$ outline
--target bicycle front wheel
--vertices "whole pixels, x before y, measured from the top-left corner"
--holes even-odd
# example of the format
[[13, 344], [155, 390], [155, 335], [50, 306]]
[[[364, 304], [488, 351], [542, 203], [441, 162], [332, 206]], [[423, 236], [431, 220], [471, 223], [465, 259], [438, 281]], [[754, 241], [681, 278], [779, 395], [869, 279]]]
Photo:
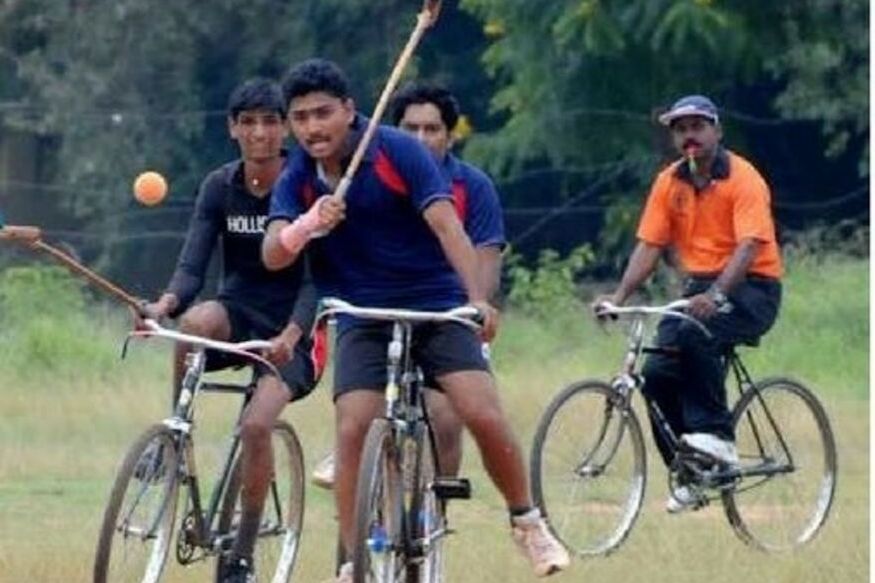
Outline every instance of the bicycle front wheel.
[[[272, 433], [273, 475], [263, 509], [253, 558], [255, 571], [260, 581], [268, 581], [272, 583], [288, 583], [296, 561], [302, 529], [304, 506], [304, 473], [302, 449], [294, 429], [287, 423], [280, 420], [275, 423]], [[239, 455], [232, 471], [232, 477], [224, 495], [219, 521], [219, 533], [232, 541], [236, 536], [241, 515], [240, 494], [242, 484], [241, 461]], [[217, 565], [217, 576], [222, 566]]]
[[156, 424], [143, 433], [129, 449], [116, 476], [105, 511], [97, 547], [93, 576], [94, 583], [154, 583], [159, 581], [165, 565], [172, 537], [178, 493], [178, 457], [175, 434], [163, 424]]
[[353, 582], [358, 583], [390, 583], [406, 581], [403, 533], [403, 489], [395, 443], [390, 423], [384, 419], [378, 419], [372, 422], [366, 437], [360, 464], [356, 495], [356, 509], [355, 540], [353, 554]]
[[646, 480], [646, 457], [640, 425], [633, 410], [607, 383], [596, 381], [583, 381], [568, 386], [554, 398], [541, 418], [534, 439], [530, 465], [531, 481], [535, 502], [549, 519], [550, 528], [570, 550], [581, 556], [608, 554], [625, 540], [637, 517], [643, 500]]
[[430, 432], [423, 422], [415, 435], [415, 459], [404, 462], [413, 464], [413, 489], [408, 522], [414, 541], [413, 545], [418, 555], [416, 561], [411, 561], [408, 570], [408, 583], [438, 583], [444, 580], [444, 539], [447, 533], [446, 514], [446, 502], [438, 497], [432, 488], [437, 475], [437, 458], [436, 449]]
[[799, 382], [783, 378], [763, 380], [744, 393], [734, 409], [733, 418], [743, 479], [736, 487], [723, 493], [725, 513], [734, 530], [745, 542], [766, 551], [790, 550], [806, 543], [815, 537], [828, 515], [836, 487], [837, 456], [834, 438], [826, 413], [814, 394]]

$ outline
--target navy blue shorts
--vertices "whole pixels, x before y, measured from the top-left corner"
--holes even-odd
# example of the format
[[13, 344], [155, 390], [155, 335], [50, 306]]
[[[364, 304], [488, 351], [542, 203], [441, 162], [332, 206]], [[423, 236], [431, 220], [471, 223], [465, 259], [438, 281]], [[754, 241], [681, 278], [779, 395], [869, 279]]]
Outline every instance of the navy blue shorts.
[[[342, 328], [339, 332], [336, 342], [334, 389], [334, 399], [350, 390], [363, 389], [383, 391], [387, 382], [387, 348], [391, 338], [392, 322], [365, 322]], [[438, 378], [445, 374], [464, 371], [491, 371], [480, 339], [474, 331], [462, 324], [451, 323], [425, 323], [415, 324], [411, 352], [414, 361], [423, 371], [426, 386], [439, 387]]]
[[[294, 357], [278, 368], [283, 381], [291, 393], [291, 400], [298, 400], [309, 394], [317, 383], [321, 368], [316, 358], [313, 343], [305, 333], [294, 348]], [[276, 322], [264, 314], [246, 305], [222, 299], [218, 300], [226, 310], [230, 323], [231, 335], [228, 341], [234, 343], [250, 340], [269, 340], [278, 335], [288, 322]], [[206, 370], [213, 371], [231, 367], [239, 367], [249, 363], [241, 357], [219, 351], [207, 349]], [[267, 372], [258, 367], [259, 376]]]

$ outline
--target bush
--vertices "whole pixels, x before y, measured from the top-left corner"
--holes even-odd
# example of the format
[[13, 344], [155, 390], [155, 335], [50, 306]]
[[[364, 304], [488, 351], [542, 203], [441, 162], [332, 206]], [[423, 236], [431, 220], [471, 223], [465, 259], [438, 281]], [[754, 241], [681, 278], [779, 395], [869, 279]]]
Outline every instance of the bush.
[[845, 220], [834, 224], [824, 224], [811, 227], [803, 231], [794, 231], [784, 234], [782, 244], [783, 253], [789, 262], [800, 261], [821, 261], [826, 258], [838, 255], [853, 258], [868, 258], [869, 252], [869, 228], [868, 223], [855, 220]]
[[531, 316], [553, 319], [570, 309], [574, 310], [582, 308], [576, 281], [594, 263], [595, 257], [590, 245], [585, 245], [572, 250], [564, 259], [557, 252], [549, 249], [542, 251], [534, 268], [526, 267], [521, 256], [513, 254], [508, 261], [508, 272], [510, 280], [510, 291], [508, 295], [508, 301], [511, 307]]
[[114, 350], [107, 334], [101, 332], [106, 330], [106, 315], [97, 316], [92, 308], [88, 306], [82, 285], [65, 271], [57, 267], [16, 267], [5, 270], [0, 276], [0, 351], [5, 355], [1, 365], [9, 373], [27, 376], [43, 373], [80, 372], [85, 363], [90, 370], [104, 371], [114, 363]]

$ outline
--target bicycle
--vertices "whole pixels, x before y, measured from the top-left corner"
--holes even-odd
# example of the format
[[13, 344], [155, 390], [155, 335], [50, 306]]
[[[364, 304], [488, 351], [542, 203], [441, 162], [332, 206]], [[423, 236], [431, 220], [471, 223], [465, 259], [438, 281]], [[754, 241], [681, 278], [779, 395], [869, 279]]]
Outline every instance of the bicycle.
[[[732, 529], [744, 542], [764, 551], [791, 550], [812, 540], [826, 521], [834, 497], [837, 457], [834, 438], [825, 410], [811, 390], [798, 381], [778, 376], [754, 382], [734, 347], [725, 354], [728, 376], [731, 369], [739, 395], [732, 412], [740, 463], [736, 466], [720, 463], [685, 446], [672, 431], [657, 404], [642, 393], [647, 410], [675, 454], [669, 470], [669, 492], [682, 483], [693, 490], [697, 508], [719, 498]], [[539, 421], [532, 449], [530, 470], [534, 499], [545, 515], [549, 512], [553, 533], [580, 556], [606, 555], [621, 546], [634, 525], [642, 506], [646, 483], [646, 453], [641, 427], [632, 404], [633, 393], [645, 385], [639, 366], [642, 354], [673, 354], [671, 349], [644, 344], [645, 320], [652, 315], [682, 318], [695, 323], [707, 335], [707, 328], [684, 312], [688, 300], [679, 300], [660, 307], [619, 307], [605, 304], [599, 314], [616, 318], [631, 317], [627, 348], [620, 372], [611, 381], [585, 380], [571, 384], [554, 397]]]
[[[146, 329], [130, 332], [121, 353], [124, 358], [130, 339], [155, 337], [190, 343], [195, 347], [186, 357], [186, 368], [180, 393], [172, 416], [147, 428], [128, 450], [117, 473], [104, 514], [94, 562], [94, 583], [140, 582], [155, 583], [160, 580], [170, 551], [181, 487], [186, 491], [185, 512], [177, 534], [175, 551], [177, 562], [184, 566], [216, 556], [216, 580], [220, 575], [222, 554], [229, 550], [236, 536], [241, 484], [239, 431], [233, 431], [225, 458], [205, 509], [194, 456], [194, 405], [199, 393], [210, 392], [243, 394], [243, 401], [237, 424], [254, 392], [258, 367], [264, 367], [279, 376], [274, 366], [253, 352], [269, 348], [270, 342], [257, 340], [233, 344], [186, 334], [164, 328], [152, 320], [146, 320]], [[304, 472], [301, 446], [293, 427], [279, 419], [273, 429], [274, 471], [259, 530], [255, 556], [256, 572], [268, 575], [273, 583], [287, 583], [296, 560], [303, 517], [304, 493]], [[247, 385], [204, 381], [207, 349], [233, 354], [252, 369], [252, 379]]]
[[372, 421], [364, 443], [356, 494], [355, 546], [353, 552], [353, 579], [356, 583], [397, 582], [435, 583], [443, 580], [444, 555], [442, 541], [452, 531], [447, 525], [446, 506], [448, 499], [469, 499], [471, 488], [468, 479], [442, 476], [433, 432], [423, 397], [423, 375], [412, 359], [411, 350], [414, 324], [424, 322], [453, 322], [474, 328], [480, 327], [472, 320], [480, 314], [472, 307], [462, 307], [443, 312], [432, 312], [358, 307], [336, 298], [324, 298], [318, 320], [340, 314], [354, 317], [392, 322], [392, 338], [388, 346], [388, 381], [385, 388], [385, 415]]

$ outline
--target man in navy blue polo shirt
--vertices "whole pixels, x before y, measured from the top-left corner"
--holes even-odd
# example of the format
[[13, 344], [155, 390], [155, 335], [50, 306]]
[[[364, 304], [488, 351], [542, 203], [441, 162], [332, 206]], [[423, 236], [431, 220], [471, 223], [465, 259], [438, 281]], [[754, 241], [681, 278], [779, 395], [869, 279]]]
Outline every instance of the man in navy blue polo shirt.
[[[409, 83], [394, 96], [390, 106], [391, 118], [396, 126], [415, 137], [426, 146], [435, 158], [444, 175], [450, 182], [454, 206], [475, 249], [482, 286], [493, 304], [497, 306], [501, 269], [501, 253], [506, 245], [502, 213], [499, 198], [491, 179], [479, 169], [458, 159], [450, 153], [454, 141], [453, 132], [461, 115], [458, 100], [446, 89], [436, 85], [420, 83]], [[456, 475], [460, 468], [462, 453], [462, 423], [441, 391], [429, 391], [426, 395], [429, 414], [435, 431], [442, 472], [447, 475]], [[319, 463], [312, 478], [317, 485], [329, 488], [333, 485], [335, 463], [332, 455]], [[427, 386], [434, 386], [434, 379], [427, 379]]]
[[[393, 129], [380, 126], [344, 200], [331, 196], [367, 123], [355, 110], [344, 74], [334, 63], [314, 58], [291, 69], [283, 83], [291, 128], [299, 145], [275, 186], [263, 255], [267, 268], [280, 269], [293, 263], [308, 241], [315, 280], [321, 293], [333, 295], [362, 306], [439, 310], [470, 303], [485, 313], [484, 338], [494, 336], [497, 313], [489, 304], [480, 279], [476, 255], [454, 209], [451, 189], [426, 148], [410, 136]], [[432, 326], [420, 331], [416, 358], [426, 375], [433, 377], [478, 443], [486, 468], [510, 508], [514, 539], [533, 564], [536, 574], [544, 576], [566, 567], [570, 559], [531, 502], [522, 455], [501, 408], [493, 379], [476, 335], [464, 327], [449, 324]], [[338, 333], [335, 382], [338, 458], [335, 492], [342, 540], [349, 554], [353, 545], [354, 497], [362, 445], [369, 423], [382, 412], [386, 370], [386, 350], [391, 331], [384, 323], [360, 322], [344, 325]], [[337, 581], [351, 581], [351, 564], [342, 565]]]
[[[240, 148], [241, 158], [211, 171], [201, 183], [185, 242], [169, 285], [158, 301], [147, 305], [146, 312], [154, 318], [179, 317], [180, 331], [210, 338], [234, 342], [252, 339], [271, 339], [272, 347], [267, 357], [278, 366], [282, 379], [263, 374], [241, 421], [243, 482], [241, 522], [230, 556], [223, 559], [222, 583], [243, 583], [251, 580], [252, 560], [262, 509], [272, 472], [271, 431], [277, 417], [290, 400], [303, 398], [313, 389], [317, 375], [308, 336], [315, 313], [316, 300], [314, 286], [305, 283], [303, 261], [278, 271], [266, 270], [261, 261], [261, 245], [270, 204], [271, 189], [287, 158], [282, 146], [288, 134], [285, 122], [285, 101], [277, 82], [253, 78], [234, 89], [228, 103], [228, 126], [230, 135]], [[194, 304], [203, 286], [208, 264], [221, 239], [223, 273], [216, 299]], [[174, 352], [174, 404], [178, 396], [186, 352], [192, 347], [180, 342]], [[225, 354], [208, 352], [207, 370], [220, 369], [236, 363]]]
[[[454, 156], [450, 151], [454, 143], [453, 133], [460, 117], [460, 109], [457, 99], [444, 87], [422, 83], [409, 83], [394, 96], [390, 108], [393, 124], [415, 137], [426, 146], [435, 158], [443, 174], [450, 182], [454, 206], [475, 249], [482, 288], [493, 305], [498, 305], [501, 267], [501, 253], [506, 245], [502, 212], [498, 195], [491, 180], [484, 172]], [[440, 391], [431, 391], [427, 394], [429, 410], [433, 420], [439, 448], [441, 468], [451, 475], [457, 474], [461, 463], [462, 449], [461, 431], [462, 423]]]

